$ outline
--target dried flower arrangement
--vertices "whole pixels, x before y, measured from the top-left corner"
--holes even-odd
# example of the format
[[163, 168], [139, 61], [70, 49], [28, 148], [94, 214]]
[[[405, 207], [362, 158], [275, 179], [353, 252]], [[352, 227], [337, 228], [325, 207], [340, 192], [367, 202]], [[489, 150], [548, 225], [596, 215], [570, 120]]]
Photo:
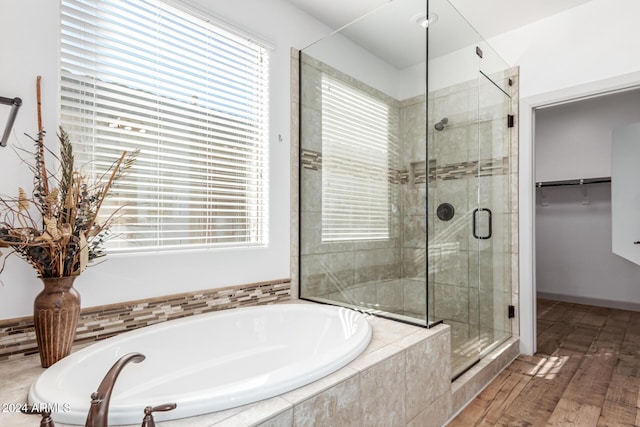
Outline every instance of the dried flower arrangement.
[[[35, 268], [39, 277], [47, 278], [79, 275], [91, 260], [105, 255], [103, 244], [107, 238], [114, 215], [98, 224], [98, 215], [101, 207], [113, 186], [132, 165], [138, 153], [123, 151], [119, 159], [95, 182], [90, 183], [85, 175], [75, 168], [72, 146], [67, 133], [61, 127], [58, 136], [60, 147], [60, 156], [51, 153], [59, 163], [58, 175], [49, 172], [45, 162], [45, 149], [41, 115], [40, 76], [37, 83], [38, 129], [37, 138], [30, 137], [35, 142], [34, 161], [29, 166], [34, 176], [34, 188], [30, 198], [21, 187], [17, 197], [0, 197], [0, 247], [10, 248], [12, 253], [17, 254]], [[4, 271], [6, 255], [0, 270]]]

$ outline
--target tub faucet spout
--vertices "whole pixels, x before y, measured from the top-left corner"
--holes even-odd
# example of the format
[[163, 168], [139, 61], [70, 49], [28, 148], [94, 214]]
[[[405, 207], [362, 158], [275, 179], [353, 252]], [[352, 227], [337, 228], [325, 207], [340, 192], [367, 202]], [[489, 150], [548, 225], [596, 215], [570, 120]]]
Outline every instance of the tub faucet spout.
[[146, 359], [142, 353], [129, 353], [123, 356], [117, 361], [114, 364], [107, 373], [100, 384], [97, 391], [91, 394], [91, 404], [86, 421], [85, 427], [108, 427], [108, 411], [111, 394], [116, 380], [124, 366], [131, 362], [138, 363]]

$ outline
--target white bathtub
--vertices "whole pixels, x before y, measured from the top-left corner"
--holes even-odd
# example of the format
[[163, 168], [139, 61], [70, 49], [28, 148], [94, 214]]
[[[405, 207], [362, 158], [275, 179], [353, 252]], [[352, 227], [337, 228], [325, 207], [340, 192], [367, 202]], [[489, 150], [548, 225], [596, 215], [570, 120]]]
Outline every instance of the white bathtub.
[[147, 358], [139, 363], [130, 363], [122, 369], [114, 387], [109, 410], [109, 424], [140, 424], [145, 406], [176, 402], [178, 407], [172, 411], [153, 414], [157, 421], [181, 418], [222, 410], [278, 395], [316, 380], [342, 367], [359, 355], [367, 346], [371, 337], [371, 327], [362, 314], [344, 308], [313, 304], [281, 304], [220, 311], [171, 321], [128, 332], [79, 350], [50, 367], [31, 385], [28, 401], [33, 404], [57, 404], [61, 410], [51, 415], [55, 422], [84, 425], [89, 407], [91, 393], [96, 391], [105, 374], [117, 359], [130, 352], [140, 352]]

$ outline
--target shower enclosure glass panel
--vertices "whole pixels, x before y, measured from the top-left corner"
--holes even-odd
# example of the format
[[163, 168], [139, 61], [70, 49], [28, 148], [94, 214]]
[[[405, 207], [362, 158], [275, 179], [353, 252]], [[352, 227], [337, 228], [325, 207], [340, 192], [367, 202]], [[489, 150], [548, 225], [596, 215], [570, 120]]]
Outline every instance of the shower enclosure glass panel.
[[511, 260], [513, 211], [510, 131], [508, 125], [511, 103], [508, 67], [447, 0], [394, 0], [302, 51], [300, 77], [300, 298], [352, 307], [426, 327], [443, 321], [451, 326], [452, 346], [452, 377], [456, 377], [511, 335], [509, 308], [511, 301]]
[[388, 317], [427, 326], [426, 234], [426, 204], [427, 156], [425, 130], [426, 114], [426, 29], [418, 24], [426, 17], [426, 0], [402, 0], [388, 3], [341, 30], [304, 49], [301, 56], [300, 215], [300, 294], [302, 298], [354, 307]]

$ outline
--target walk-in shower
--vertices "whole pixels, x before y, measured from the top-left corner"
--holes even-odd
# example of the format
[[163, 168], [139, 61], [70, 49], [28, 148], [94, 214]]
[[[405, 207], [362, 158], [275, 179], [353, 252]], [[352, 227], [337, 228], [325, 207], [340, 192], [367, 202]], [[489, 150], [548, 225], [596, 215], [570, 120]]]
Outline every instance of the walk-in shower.
[[[514, 236], [517, 151], [514, 147], [511, 110], [516, 87], [507, 66], [447, 0], [394, 0], [303, 50], [300, 57], [300, 245], [299, 285], [301, 298], [351, 307], [426, 327], [443, 321], [452, 326], [452, 377], [458, 375], [511, 335]], [[439, 16], [425, 28], [415, 16]]]

